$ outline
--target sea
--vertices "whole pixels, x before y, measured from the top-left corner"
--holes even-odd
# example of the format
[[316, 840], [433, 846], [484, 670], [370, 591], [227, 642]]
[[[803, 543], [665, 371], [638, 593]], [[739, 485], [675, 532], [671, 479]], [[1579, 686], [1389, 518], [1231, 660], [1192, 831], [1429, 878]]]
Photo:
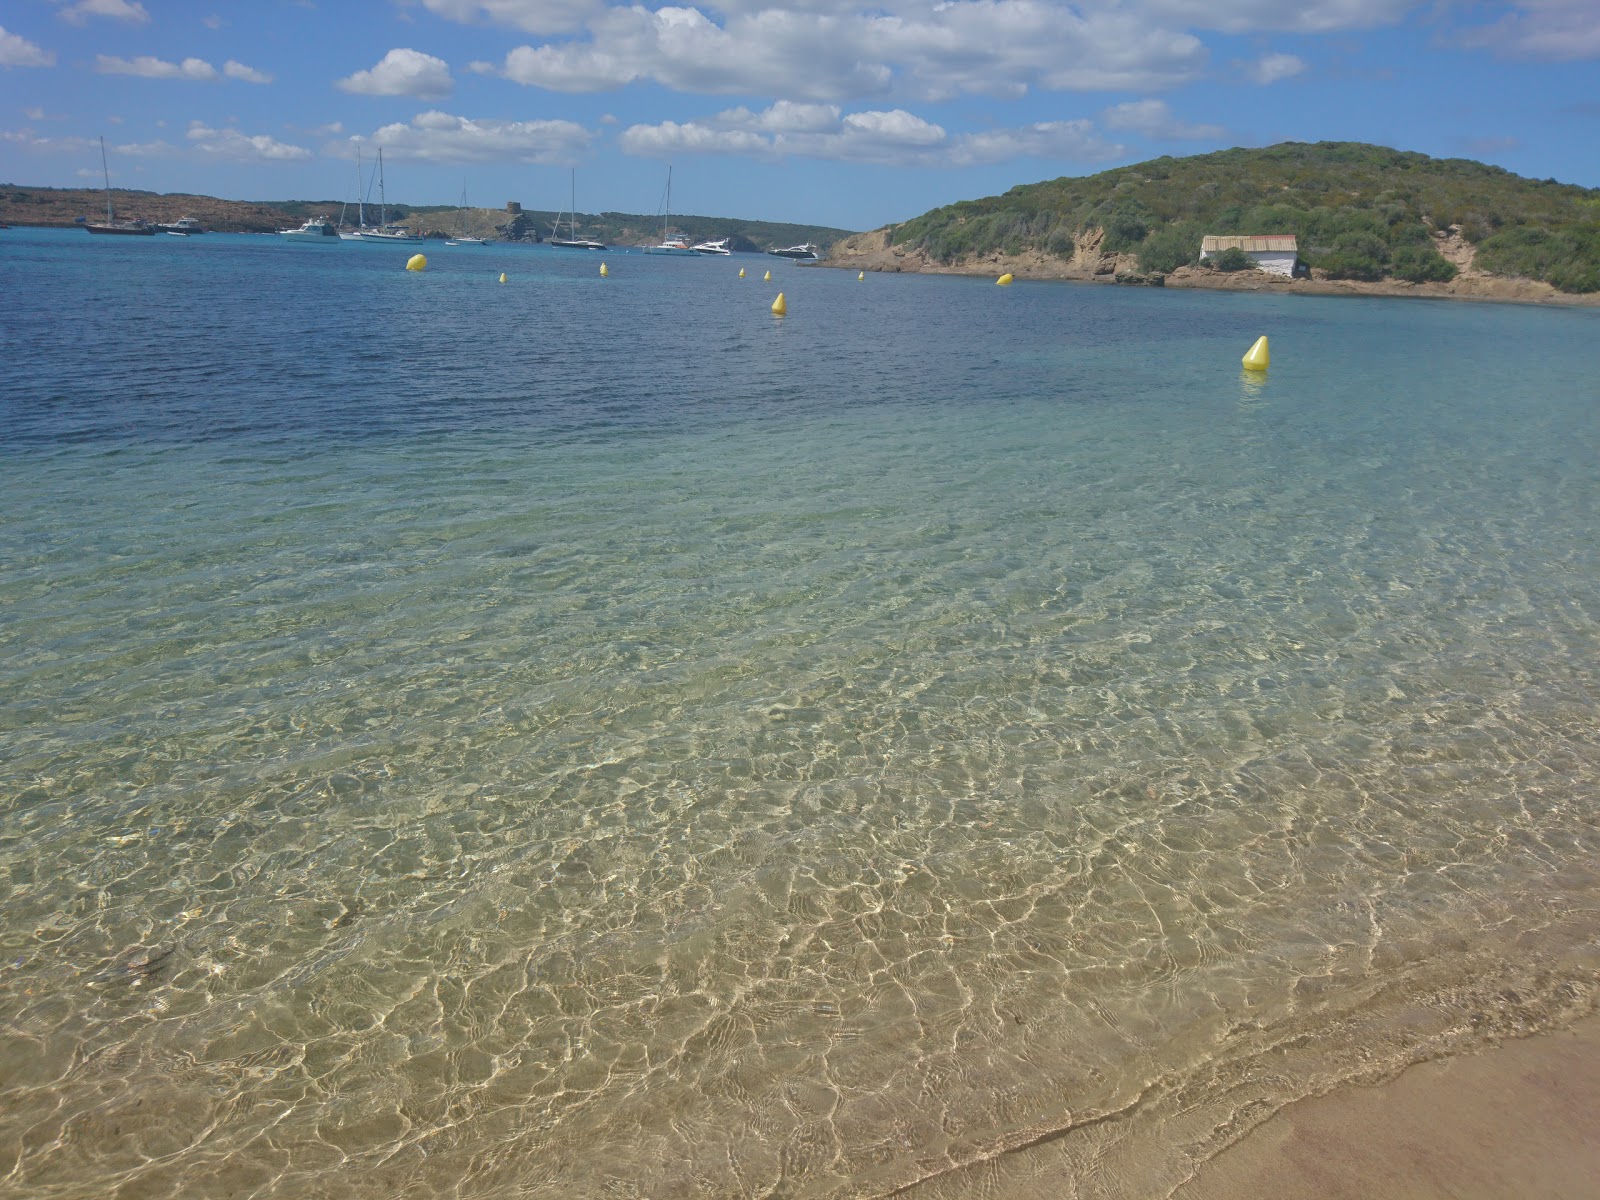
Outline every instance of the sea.
[[[1573, 1021], [1600, 992], [1600, 309], [1185, 291], [838, 271], [753, 255], [690, 260], [524, 246], [418, 247], [293, 246], [271, 236], [112, 238], [12, 228], [0, 241], [0, 1196], [38, 1198], [1166, 1197], [1224, 1147], [1293, 1100]], [[1271, 369], [1246, 373], [1240, 355], [1266, 334]]]

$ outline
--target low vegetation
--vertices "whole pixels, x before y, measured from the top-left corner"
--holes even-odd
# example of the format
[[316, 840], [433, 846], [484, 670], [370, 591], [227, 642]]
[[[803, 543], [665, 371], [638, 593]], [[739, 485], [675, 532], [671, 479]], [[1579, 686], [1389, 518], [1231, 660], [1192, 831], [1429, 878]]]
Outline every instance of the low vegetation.
[[995, 251], [1012, 256], [1032, 250], [1069, 258], [1085, 230], [1103, 229], [1102, 250], [1137, 255], [1141, 271], [1163, 273], [1196, 262], [1203, 235], [1294, 233], [1304, 261], [1334, 278], [1439, 281], [1452, 279], [1457, 268], [1438, 253], [1433, 232], [1455, 230], [1477, 248], [1476, 267], [1495, 274], [1543, 280], [1568, 293], [1600, 291], [1600, 190], [1530, 179], [1473, 160], [1441, 159], [1358, 142], [1290, 143], [1182, 158], [1165, 157], [1083, 178], [1063, 178], [1014, 188], [1000, 196], [958, 203], [929, 212], [894, 229], [891, 240], [947, 264]]

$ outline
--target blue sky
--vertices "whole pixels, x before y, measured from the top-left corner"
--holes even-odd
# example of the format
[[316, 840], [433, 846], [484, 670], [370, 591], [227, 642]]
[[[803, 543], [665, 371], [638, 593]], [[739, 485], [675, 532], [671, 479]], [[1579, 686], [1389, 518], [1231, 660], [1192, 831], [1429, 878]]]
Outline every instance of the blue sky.
[[355, 195], [355, 157], [383, 146], [389, 197], [411, 203], [470, 203], [562, 208], [575, 167], [580, 211], [657, 212], [670, 163], [674, 211], [867, 229], [1014, 185], [1143, 160], [1287, 140], [1358, 140], [1494, 163], [1525, 175], [1600, 187], [1600, 0], [1518, 0], [1514, 3], [1395, 0], [903, 0], [724, 0], [666, 5], [595, 0], [266, 0], [196, 3], [161, 0], [8, 0], [0, 9], [0, 182], [62, 186], [100, 183], [98, 136], [105, 135], [117, 185], [245, 199], [338, 198]]

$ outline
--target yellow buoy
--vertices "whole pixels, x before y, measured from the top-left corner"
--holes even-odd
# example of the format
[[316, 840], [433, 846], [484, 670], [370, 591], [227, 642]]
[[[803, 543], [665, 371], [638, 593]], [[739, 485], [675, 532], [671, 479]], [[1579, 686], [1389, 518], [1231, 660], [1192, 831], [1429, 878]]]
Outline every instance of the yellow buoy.
[[1247, 369], [1264, 371], [1268, 368], [1270, 360], [1268, 338], [1264, 335], [1259, 337], [1242, 359], [1243, 366]]
[[771, 281], [771, 276], [770, 269], [764, 273], [763, 280], [766, 281]]
[[787, 311], [784, 294], [780, 292], [771, 307], [771, 311], [774, 315], [781, 316], [785, 316]]
[[601, 277], [608, 277], [609, 272], [606, 264], [602, 262], [599, 269], [599, 273]]
[[746, 277], [746, 273], [745, 269], [741, 267], [737, 276], [742, 279]]
[[858, 273], [858, 281], [864, 280], [864, 271]]
[[426, 269], [427, 261], [425, 255], [419, 253], [410, 257], [406, 264], [406, 270], [411, 271], [422, 271]]
[[502, 284], [506, 283], [507, 279], [506, 273], [502, 272], [499, 277], [499, 282]]
[[1014, 281], [1014, 276], [1010, 273], [1004, 273], [996, 281], [997, 286], [1010, 286]]

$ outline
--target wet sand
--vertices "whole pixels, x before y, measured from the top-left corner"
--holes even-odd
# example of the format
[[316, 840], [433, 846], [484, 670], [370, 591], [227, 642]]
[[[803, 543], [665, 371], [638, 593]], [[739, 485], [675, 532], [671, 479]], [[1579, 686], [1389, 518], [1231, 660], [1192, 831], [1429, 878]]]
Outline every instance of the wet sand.
[[1292, 1104], [1209, 1162], [1175, 1194], [1176, 1200], [1336, 1200], [1383, 1197], [1393, 1200], [1491, 1200], [1577, 1200], [1600, 1195], [1600, 1019], [1592, 1016], [1565, 1030], [1499, 1045], [1482, 1053], [1420, 1064], [1375, 1087], [1349, 1087]]

